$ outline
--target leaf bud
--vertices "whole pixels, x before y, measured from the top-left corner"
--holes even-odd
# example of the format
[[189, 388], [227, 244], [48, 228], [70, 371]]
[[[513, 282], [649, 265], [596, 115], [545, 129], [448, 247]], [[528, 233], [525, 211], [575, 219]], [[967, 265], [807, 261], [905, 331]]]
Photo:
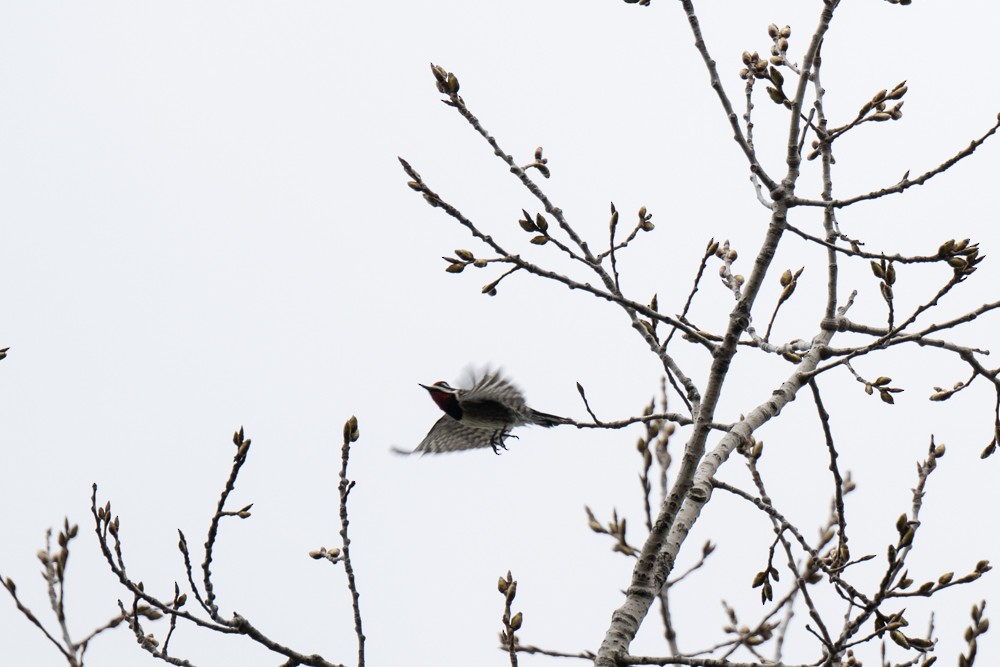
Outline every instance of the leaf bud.
[[771, 86], [767, 86], [766, 91], [769, 96], [771, 100], [777, 104], [783, 104], [786, 99], [787, 99], [783, 92]]
[[904, 85], [898, 88], [897, 88], [892, 91], [887, 95], [886, 99], [891, 100], [897, 100], [901, 98], [907, 93], [908, 87]]

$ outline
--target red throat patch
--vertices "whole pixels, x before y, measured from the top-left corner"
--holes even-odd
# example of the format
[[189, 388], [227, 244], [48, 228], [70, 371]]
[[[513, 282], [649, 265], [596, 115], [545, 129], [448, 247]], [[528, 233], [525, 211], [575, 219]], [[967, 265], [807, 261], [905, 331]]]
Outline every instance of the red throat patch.
[[433, 388], [428, 391], [434, 401], [441, 410], [448, 412], [448, 407], [457, 399], [453, 394], [434, 388]]

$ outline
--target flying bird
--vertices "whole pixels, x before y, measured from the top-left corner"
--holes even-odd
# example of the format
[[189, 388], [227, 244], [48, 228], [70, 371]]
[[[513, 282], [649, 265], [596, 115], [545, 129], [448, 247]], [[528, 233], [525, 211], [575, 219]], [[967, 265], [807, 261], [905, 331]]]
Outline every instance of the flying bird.
[[573, 423], [569, 419], [537, 411], [528, 407], [520, 389], [497, 371], [487, 369], [472, 377], [472, 386], [468, 388], [454, 388], [442, 380], [431, 385], [421, 385], [445, 414], [437, 421], [418, 446], [411, 452], [396, 451], [400, 453], [438, 453], [490, 447], [499, 455], [501, 448], [506, 449], [505, 441], [515, 427], [532, 424], [545, 427]]

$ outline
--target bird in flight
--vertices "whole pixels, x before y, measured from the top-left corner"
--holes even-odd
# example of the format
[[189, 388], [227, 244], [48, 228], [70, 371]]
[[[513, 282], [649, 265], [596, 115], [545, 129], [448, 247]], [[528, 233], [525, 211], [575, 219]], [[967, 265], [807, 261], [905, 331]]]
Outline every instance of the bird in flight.
[[499, 455], [501, 448], [506, 449], [505, 441], [515, 427], [532, 424], [546, 427], [574, 423], [569, 419], [537, 411], [527, 406], [523, 393], [498, 371], [487, 369], [473, 376], [470, 388], [454, 388], [442, 380], [431, 385], [421, 385], [445, 414], [437, 421], [418, 446], [411, 452], [395, 450], [400, 453], [438, 453], [490, 447]]

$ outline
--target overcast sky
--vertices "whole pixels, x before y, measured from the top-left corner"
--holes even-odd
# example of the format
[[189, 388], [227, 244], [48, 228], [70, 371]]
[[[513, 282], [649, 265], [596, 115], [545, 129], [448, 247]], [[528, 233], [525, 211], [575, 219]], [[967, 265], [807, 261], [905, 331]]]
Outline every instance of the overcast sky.
[[[343, 568], [308, 559], [308, 550], [338, 545], [336, 491], [341, 425], [354, 413], [362, 431], [352, 461], [351, 529], [370, 664], [501, 665], [498, 575], [513, 570], [525, 619], [521, 641], [567, 651], [597, 650], [633, 565], [586, 527], [584, 503], [606, 520], [614, 507], [631, 521], [630, 539], [643, 540], [635, 430], [620, 432], [525, 429], [499, 458], [487, 450], [434, 458], [393, 458], [389, 447], [413, 448], [440, 414], [417, 382], [456, 381], [468, 365], [501, 364], [524, 388], [534, 408], [584, 419], [574, 382], [584, 383], [597, 415], [608, 420], [637, 413], [659, 388], [658, 364], [617, 308], [551, 284], [514, 275], [493, 298], [479, 294], [494, 268], [447, 274], [441, 257], [460, 247], [481, 253], [468, 233], [408, 189], [396, 156], [406, 157], [436, 191], [516, 252], [564, 270], [552, 247], [531, 247], [515, 220], [540, 207], [434, 88], [429, 61], [457, 73], [468, 107], [522, 164], [542, 145], [553, 175], [542, 187], [596, 248], [604, 242], [611, 200], [629, 222], [644, 204], [658, 227], [620, 258], [623, 289], [641, 302], [658, 293], [662, 312], [679, 313], [707, 239], [731, 239], [746, 274], [767, 223], [678, 3], [660, 0], [645, 8], [606, 1], [422, 2], [175, 2], [5, 2], [0, 5], [0, 261], [3, 290], [0, 344], [12, 349], [0, 366], [0, 572], [14, 579], [24, 600], [53, 628], [35, 554], [47, 529], [68, 517], [82, 526], [69, 563], [68, 612], [78, 637], [113, 615], [123, 594], [100, 559], [88, 514], [91, 483], [120, 517], [129, 572], [163, 597], [183, 575], [175, 529], [199, 545], [233, 458], [232, 432], [242, 425], [254, 443], [232, 504], [254, 503], [252, 520], [225, 522], [216, 554], [217, 593], [224, 616], [237, 610], [277, 641], [348, 664], [356, 654]], [[846, 370], [820, 378], [843, 457], [860, 488], [848, 501], [853, 554], [877, 553], [867, 577], [877, 578], [896, 517], [910, 508], [914, 469], [933, 434], [950, 449], [931, 481], [911, 574], [918, 582], [1000, 556], [995, 523], [997, 460], [977, 460], [992, 432], [992, 395], [982, 381], [949, 403], [928, 403], [932, 388], [967, 379], [966, 367], [935, 350], [910, 349], [860, 361], [858, 371], [905, 388], [894, 407], [867, 396]], [[1000, 107], [995, 68], [997, 10], [980, 4], [917, 2], [903, 8], [874, 1], [844, 2], [825, 44], [823, 77], [832, 123], [846, 123], [875, 91], [909, 80], [903, 120], [860, 128], [837, 145], [836, 194], [865, 193], [934, 167], [990, 128]], [[1000, 150], [997, 140], [920, 189], [839, 213], [842, 229], [875, 251], [931, 254], [947, 238], [973, 237], [991, 257], [944, 307], [949, 315], [997, 298], [997, 178]], [[772, 533], [764, 517], [730, 498], [716, 497], [690, 537], [679, 566], [692, 564], [706, 538], [720, 544], [708, 568], [675, 593], [681, 650], [695, 650], [721, 638], [723, 597], [750, 623], [761, 609], [750, 579], [763, 567]], [[828, 512], [830, 479], [815, 411], [805, 395], [758, 435], [768, 443], [762, 465], [776, 504], [812, 536]], [[799, 62], [820, 2], [700, 3], [702, 26], [729, 93], [739, 99], [742, 50], [768, 50], [767, 23], [793, 26], [791, 57]], [[821, 313], [824, 255], [795, 238], [786, 238], [760, 303], [774, 303], [781, 269], [806, 266], [799, 293], [775, 327], [775, 340], [812, 339]], [[729, 422], [766, 400], [792, 366], [758, 354], [736, 362], [718, 417]], [[0, 664], [60, 665], [63, 659], [2, 595], [0, 599]], [[174, 654], [198, 664], [275, 665], [275, 658], [235, 638], [218, 639], [184, 626], [172, 641]], [[998, 589], [990, 577], [937, 598], [944, 664], [954, 662], [971, 603]], [[767, 167], [780, 175], [786, 113], [761, 96], [756, 109], [757, 143]], [[878, 325], [885, 307], [865, 261], [843, 271], [842, 293], [860, 290], [853, 318]], [[96, 641], [88, 654], [91, 665], [154, 664], [122, 628]], [[720, 330], [731, 302], [711, 266], [694, 311], [701, 326]], [[939, 269], [906, 269], [895, 286], [902, 308], [924, 301], [948, 277]], [[996, 315], [973, 323], [956, 337], [963, 344], [1000, 349]], [[665, 654], [655, 613], [633, 647], [636, 653]], [[678, 341], [675, 350], [701, 380], [708, 358]], [[816, 648], [800, 627], [788, 658], [814, 659]], [[808, 165], [798, 194], [818, 194], [815, 163]], [[743, 464], [734, 457], [720, 476], [747, 485]], [[909, 616], [920, 634], [930, 609], [914, 601]], [[818, 217], [796, 213], [794, 222], [816, 233]]]

